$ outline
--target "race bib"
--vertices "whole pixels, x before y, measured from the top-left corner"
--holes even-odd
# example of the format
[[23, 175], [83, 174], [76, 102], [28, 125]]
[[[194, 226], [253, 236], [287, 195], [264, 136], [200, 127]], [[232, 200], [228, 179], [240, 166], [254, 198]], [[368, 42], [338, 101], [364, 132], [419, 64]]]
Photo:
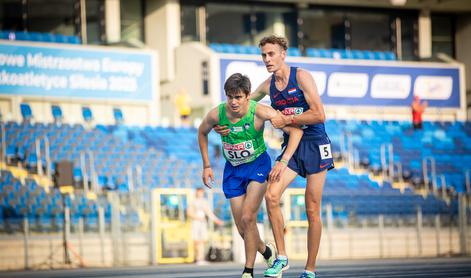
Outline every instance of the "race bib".
[[[301, 115], [303, 112], [303, 107], [287, 107], [289, 108], [285, 108], [282, 112], [282, 114], [287, 115]], [[307, 125], [300, 125], [302, 126], [298, 126], [302, 129], [304, 129], [308, 127]]]
[[247, 141], [232, 145], [233, 144], [225, 143], [223, 145], [223, 149], [226, 159], [234, 166], [236, 166], [245, 163], [250, 162], [255, 152], [254, 146], [251, 139], [250, 141]]
[[323, 145], [319, 145], [319, 150], [321, 157], [321, 159], [325, 159], [332, 158], [331, 147], [331, 145], [329, 144], [325, 144]]
[[299, 115], [303, 113], [303, 107], [289, 107], [287, 108], [286, 108], [281, 112], [285, 115]]

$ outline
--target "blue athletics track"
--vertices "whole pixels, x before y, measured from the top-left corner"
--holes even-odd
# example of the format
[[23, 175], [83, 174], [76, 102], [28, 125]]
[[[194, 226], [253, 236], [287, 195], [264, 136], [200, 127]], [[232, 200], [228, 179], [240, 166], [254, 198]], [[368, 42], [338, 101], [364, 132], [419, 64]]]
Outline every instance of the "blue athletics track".
[[[373, 260], [348, 260], [342, 261], [332, 260], [319, 262], [318, 272], [319, 278], [346, 277], [438, 277], [442, 278], [455, 277], [471, 277], [471, 258], [434, 258], [432, 259], [395, 259]], [[126, 278], [157, 278], [196, 277], [228, 277], [232, 278], [241, 277], [242, 266], [234, 263], [216, 263], [204, 266], [184, 265], [165, 265], [142, 267], [89, 268], [83, 269], [40, 270], [36, 271], [12, 271], [0, 273], [0, 278], [30, 277], [33, 278], [46, 277], [50, 278], [61, 277], [103, 277]], [[290, 269], [283, 274], [283, 278], [298, 278], [303, 268], [302, 262], [293, 262]], [[263, 277], [263, 265], [256, 265], [255, 277]]]

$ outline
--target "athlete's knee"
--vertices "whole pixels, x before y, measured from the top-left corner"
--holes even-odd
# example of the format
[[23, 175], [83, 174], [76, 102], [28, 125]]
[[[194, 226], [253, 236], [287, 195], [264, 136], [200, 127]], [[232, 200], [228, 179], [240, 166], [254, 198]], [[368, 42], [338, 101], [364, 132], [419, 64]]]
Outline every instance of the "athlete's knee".
[[267, 191], [265, 194], [266, 203], [268, 208], [270, 208], [279, 207], [280, 203], [280, 199], [281, 197], [280, 195], [269, 190], [267, 190]]
[[250, 226], [256, 224], [256, 215], [253, 213], [244, 213], [242, 216], [241, 221], [244, 228], [245, 229]]
[[321, 221], [321, 205], [314, 202], [314, 204], [312, 204], [306, 207], [306, 211], [307, 217], [309, 222], [314, 223], [322, 222]]

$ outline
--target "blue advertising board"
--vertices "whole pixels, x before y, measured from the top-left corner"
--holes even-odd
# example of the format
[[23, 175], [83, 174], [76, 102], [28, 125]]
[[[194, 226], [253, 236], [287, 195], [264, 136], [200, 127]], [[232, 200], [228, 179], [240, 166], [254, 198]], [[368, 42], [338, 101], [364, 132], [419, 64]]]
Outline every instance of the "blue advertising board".
[[[370, 106], [410, 106], [415, 94], [427, 101], [431, 107], [452, 108], [460, 108], [460, 72], [459, 67], [445, 65], [418, 63], [403, 63], [393, 62], [389, 67], [387, 63], [363, 62], [358, 62], [354, 64], [350, 62], [324, 62], [318, 60], [311, 62], [288, 61], [288, 65], [299, 67], [309, 71], [316, 82], [317, 87], [323, 103], [331, 105]], [[239, 59], [220, 57], [221, 81], [221, 100], [226, 99], [223, 87], [225, 80], [232, 74], [237, 72], [247, 75], [251, 80], [253, 90], [270, 76], [260, 58], [256, 59]]]
[[20, 44], [3, 41], [0, 45], [0, 94], [9, 95], [17, 95], [107, 99], [150, 100], [154, 98], [154, 80], [154, 55], [149, 52], [140, 52], [108, 47], [90, 47], [44, 46]]

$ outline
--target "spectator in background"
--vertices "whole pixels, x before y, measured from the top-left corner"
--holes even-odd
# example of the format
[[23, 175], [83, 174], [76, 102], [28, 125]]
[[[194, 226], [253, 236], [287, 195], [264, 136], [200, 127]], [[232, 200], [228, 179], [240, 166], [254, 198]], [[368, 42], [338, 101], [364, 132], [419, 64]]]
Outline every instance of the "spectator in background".
[[412, 110], [412, 117], [413, 127], [415, 130], [420, 129], [422, 129], [422, 115], [427, 107], [428, 107], [428, 103], [429, 102], [425, 101], [421, 103], [420, 100], [419, 96], [415, 95], [414, 98], [413, 102], [411, 106]]
[[194, 242], [195, 257], [195, 261], [197, 265], [202, 265], [206, 264], [204, 257], [205, 243], [208, 239], [208, 232], [207, 221], [206, 217], [212, 220], [215, 224], [219, 225], [223, 225], [223, 221], [221, 220], [211, 211], [209, 203], [204, 196], [204, 188], [196, 188], [195, 198], [193, 202], [189, 207], [187, 211], [188, 216], [192, 219], [192, 238]]
[[186, 90], [184, 89], [180, 89], [176, 96], [175, 100], [177, 109], [180, 116], [180, 122], [182, 127], [190, 127], [191, 125], [191, 121], [190, 116], [191, 112], [191, 108], [189, 104], [191, 100], [191, 99]]

